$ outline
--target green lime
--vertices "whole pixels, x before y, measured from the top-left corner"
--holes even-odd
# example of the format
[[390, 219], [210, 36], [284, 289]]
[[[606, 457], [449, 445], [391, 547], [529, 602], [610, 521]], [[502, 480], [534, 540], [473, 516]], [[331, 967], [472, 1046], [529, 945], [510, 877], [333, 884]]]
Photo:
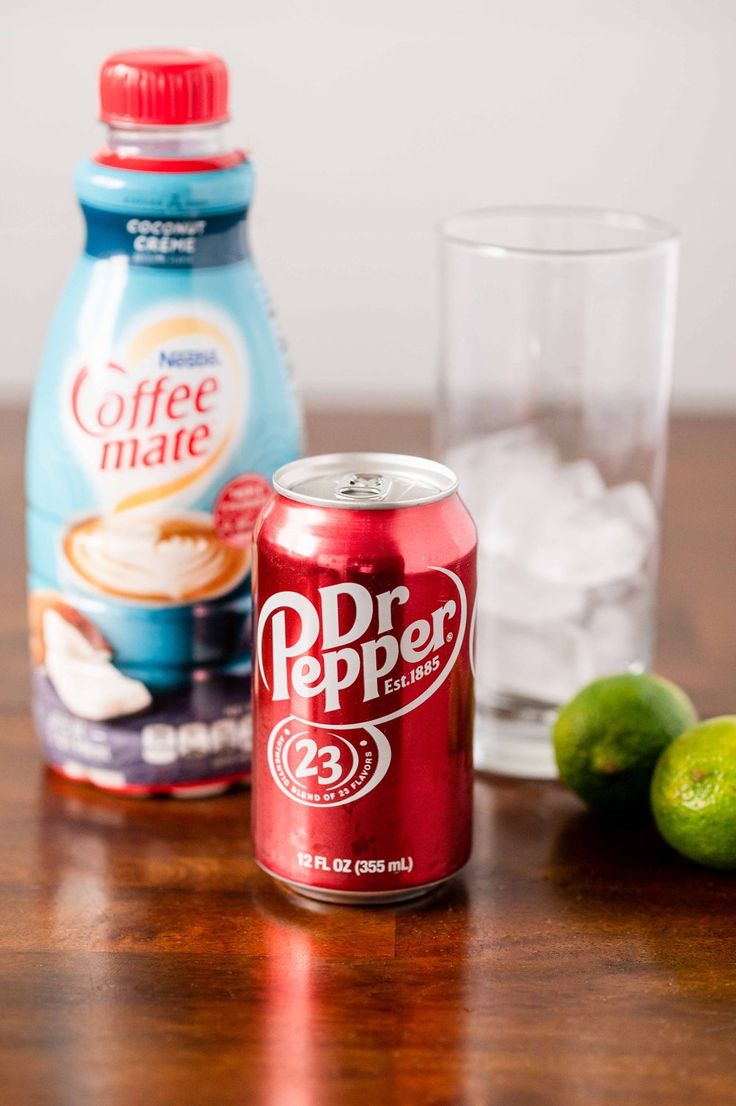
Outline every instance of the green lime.
[[554, 748], [560, 780], [593, 807], [609, 811], [643, 811], [647, 809], [651, 776], [660, 753], [676, 737], [697, 722], [696, 712], [688, 697], [673, 683], [657, 676], [624, 674], [598, 679], [581, 690], [558, 714], [553, 731]]
[[702, 864], [717, 868], [736, 869], [736, 716], [725, 716], [706, 721], [685, 732], [665, 750], [658, 762], [652, 779], [651, 796], [652, 808], [657, 826], [665, 840], [680, 853]]

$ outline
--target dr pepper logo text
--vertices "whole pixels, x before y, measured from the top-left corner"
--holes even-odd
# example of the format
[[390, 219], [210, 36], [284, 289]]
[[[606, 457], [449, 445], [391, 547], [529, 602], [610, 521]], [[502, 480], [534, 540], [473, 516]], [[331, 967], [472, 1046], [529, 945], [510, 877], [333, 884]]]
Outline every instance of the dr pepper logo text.
[[375, 594], [362, 583], [344, 582], [319, 588], [315, 601], [296, 591], [281, 591], [267, 598], [260, 611], [257, 635], [257, 659], [265, 697], [288, 705], [289, 714], [306, 719], [316, 728], [355, 728], [386, 722], [405, 714], [429, 699], [449, 675], [462, 648], [467, 624], [467, 598], [461, 579], [448, 568], [431, 567], [436, 588], [423, 587], [420, 602], [404, 583]]

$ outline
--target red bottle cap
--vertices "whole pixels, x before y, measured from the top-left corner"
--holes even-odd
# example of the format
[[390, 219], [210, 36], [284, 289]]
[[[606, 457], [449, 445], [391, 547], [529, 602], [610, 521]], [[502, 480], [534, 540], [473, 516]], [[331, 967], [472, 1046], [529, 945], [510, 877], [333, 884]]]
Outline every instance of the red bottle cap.
[[228, 117], [228, 73], [224, 61], [216, 55], [199, 50], [138, 50], [116, 53], [106, 59], [100, 70], [100, 119], [112, 125], [149, 126], [191, 125], [224, 122]]

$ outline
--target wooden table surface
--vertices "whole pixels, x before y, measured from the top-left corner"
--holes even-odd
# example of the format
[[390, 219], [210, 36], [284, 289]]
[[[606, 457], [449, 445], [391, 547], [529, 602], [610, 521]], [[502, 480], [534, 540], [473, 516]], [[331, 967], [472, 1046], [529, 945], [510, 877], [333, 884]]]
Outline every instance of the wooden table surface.
[[[650, 829], [600, 823], [556, 784], [480, 778], [476, 787], [475, 846], [471, 864], [442, 896], [418, 906], [367, 910], [311, 905], [283, 893], [254, 867], [248, 832], [248, 792], [192, 803], [122, 800], [53, 778], [41, 766], [28, 712], [22, 540], [22, 417], [0, 412], [0, 714], [0, 1103], [4, 1106], [262, 1106], [456, 1104], [517, 1106], [699, 1103], [715, 1106], [736, 1102], [736, 878], [693, 867], [669, 852]], [[686, 686], [706, 715], [735, 709], [736, 421], [683, 420], [674, 427], [665, 527], [658, 669]], [[422, 416], [323, 415], [311, 420], [311, 446], [428, 449], [427, 421]]]

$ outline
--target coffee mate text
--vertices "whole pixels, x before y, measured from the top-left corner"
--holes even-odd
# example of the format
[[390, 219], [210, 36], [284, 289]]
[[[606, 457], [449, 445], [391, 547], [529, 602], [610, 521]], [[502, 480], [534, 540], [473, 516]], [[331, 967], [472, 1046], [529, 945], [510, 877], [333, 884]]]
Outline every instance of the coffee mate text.
[[216, 376], [210, 375], [191, 381], [182, 380], [180, 375], [164, 373], [132, 379], [124, 367], [110, 362], [106, 368], [120, 383], [102, 392], [95, 385], [94, 376], [86, 366], [79, 371], [72, 384], [71, 397], [72, 414], [77, 427], [90, 438], [99, 439], [99, 469], [103, 471], [154, 467], [206, 455], [210, 446], [211, 429], [209, 415], [216, 408], [220, 383]]
[[[319, 588], [319, 609], [306, 596], [294, 591], [283, 591], [271, 596], [264, 604], [259, 617], [257, 646], [259, 668], [264, 682], [274, 701], [288, 699], [293, 694], [302, 698], [311, 698], [324, 693], [326, 713], [341, 707], [341, 692], [356, 686], [364, 703], [408, 685], [406, 680], [390, 678], [399, 666], [420, 666], [456, 637], [457, 628], [452, 625], [459, 608], [456, 599], [448, 599], [426, 615], [404, 625], [400, 632], [395, 631], [394, 621], [397, 611], [410, 601], [410, 589], [403, 585], [374, 595], [362, 584], [346, 582]], [[264, 668], [263, 645], [267, 627], [271, 630], [268, 673]], [[295, 618], [297, 627], [293, 640], [287, 640], [287, 621], [293, 627]], [[373, 623], [376, 636], [364, 638]], [[432, 673], [440, 668], [439, 663], [428, 665]]]

